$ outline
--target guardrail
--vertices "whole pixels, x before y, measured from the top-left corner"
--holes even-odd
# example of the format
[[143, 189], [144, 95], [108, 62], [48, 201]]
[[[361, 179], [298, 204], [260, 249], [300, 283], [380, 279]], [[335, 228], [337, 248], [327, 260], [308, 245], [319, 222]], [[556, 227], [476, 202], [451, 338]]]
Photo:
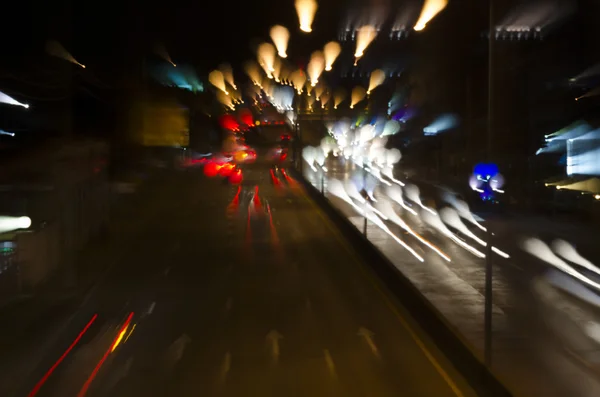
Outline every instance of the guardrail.
[[310, 196], [328, 216], [353, 246], [358, 247], [357, 251], [386, 288], [397, 298], [419, 324], [429, 335], [437, 346], [453, 364], [479, 396], [502, 397], [511, 396], [510, 392], [504, 387], [463, 341], [439, 312], [406, 277], [337, 209], [323, 196], [319, 190], [306, 180], [300, 171], [290, 168], [292, 176], [303, 185]]

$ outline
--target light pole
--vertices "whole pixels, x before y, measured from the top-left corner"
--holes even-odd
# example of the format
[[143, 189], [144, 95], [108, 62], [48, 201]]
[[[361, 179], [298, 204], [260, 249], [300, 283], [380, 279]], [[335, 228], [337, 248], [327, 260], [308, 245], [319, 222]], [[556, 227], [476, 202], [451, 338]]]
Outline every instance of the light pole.
[[294, 123], [294, 135], [295, 145], [296, 167], [302, 176], [303, 170], [302, 145], [302, 143], [299, 123], [300, 115], [300, 107], [299, 102], [301, 97], [298, 95], [295, 102], [294, 107], [294, 112], [295, 116]]
[[[492, 262], [492, 238], [493, 234], [488, 223], [487, 228], [488, 236], [486, 250], [485, 277], [484, 312], [484, 357], [486, 366], [491, 368], [492, 358], [492, 303], [493, 299], [492, 280], [493, 273]], [[493, 61], [494, 55], [495, 30], [494, 17], [494, 4], [493, 0], [489, 0], [489, 26], [488, 71], [488, 114], [487, 137], [487, 148], [486, 153], [487, 161], [491, 163], [492, 157], [493, 129], [493, 111], [494, 77]]]

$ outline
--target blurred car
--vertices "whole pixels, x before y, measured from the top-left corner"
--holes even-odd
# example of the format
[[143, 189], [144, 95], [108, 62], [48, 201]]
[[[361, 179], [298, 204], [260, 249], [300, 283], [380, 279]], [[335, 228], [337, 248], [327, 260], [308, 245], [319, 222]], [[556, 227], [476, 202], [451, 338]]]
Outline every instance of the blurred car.
[[278, 146], [287, 150], [291, 145], [291, 135], [286, 133], [282, 134], [281, 134]]
[[256, 161], [257, 155], [255, 150], [247, 146], [241, 146], [234, 154], [233, 158], [236, 163], [247, 163]]

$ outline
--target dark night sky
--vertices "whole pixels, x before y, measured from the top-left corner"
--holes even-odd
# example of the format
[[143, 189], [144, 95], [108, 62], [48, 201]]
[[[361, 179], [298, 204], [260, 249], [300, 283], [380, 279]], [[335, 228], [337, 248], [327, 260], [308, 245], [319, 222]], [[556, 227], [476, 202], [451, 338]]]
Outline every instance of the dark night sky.
[[[102, 83], [123, 83], [130, 76], [139, 76], [142, 56], [150, 54], [155, 43], [163, 42], [175, 63], [191, 63], [203, 74], [225, 61], [232, 64], [237, 76], [244, 78], [239, 66], [244, 60], [256, 58], [252, 46], [269, 39], [269, 28], [276, 23], [287, 26], [291, 33], [289, 53], [291, 63], [306, 64], [311, 52], [321, 48], [328, 41], [335, 40], [350, 7], [361, 14], [358, 6], [389, 4], [388, 26], [400, 7], [412, 1], [418, 4], [421, 0], [320, 0], [312, 34], [300, 33], [293, 0], [258, 0], [232, 1], [172, 0], [166, 1], [118, 0], [15, 0], [3, 3], [0, 68], [0, 89], [10, 94], [27, 93], [16, 98], [31, 101], [37, 112], [52, 98], [62, 97], [65, 93], [42, 86], [51, 82], [48, 69], [67, 83], [64, 91], [73, 90], [73, 81], [77, 81], [79, 97], [92, 98], [94, 105], [114, 99], [110, 90], [103, 90]], [[406, 59], [414, 60], [412, 72], [437, 93], [429, 98], [445, 111], [452, 106], [459, 107], [464, 105], [465, 74], [472, 74], [480, 98], [485, 96], [485, 71], [487, 63], [487, 43], [482, 33], [487, 25], [487, 0], [450, 0], [447, 8], [429, 24], [424, 32], [411, 34], [406, 42], [392, 42], [382, 33], [367, 51], [363, 63], [380, 68], [385, 56], [393, 56], [407, 65]], [[580, 70], [597, 62], [597, 45], [600, 29], [596, 28], [597, 0], [571, 0], [581, 8], [571, 20], [572, 31], [559, 30], [544, 41], [508, 41], [498, 44], [496, 72], [503, 83], [498, 87], [515, 87], [498, 93], [498, 107], [503, 102], [512, 103], [514, 97], [522, 97], [520, 81], [528, 81], [525, 74], [540, 75], [536, 70], [543, 69], [548, 76], [538, 86], [564, 79], [565, 73]], [[45, 54], [44, 46], [47, 39], [57, 39], [78, 61], [88, 66], [85, 72]], [[499, 22], [518, 0], [496, 0]], [[6, 74], [16, 74], [37, 84], [21, 84], [15, 79], [5, 78]], [[573, 64], [558, 68], [559, 62]], [[35, 96], [49, 100], [35, 102]], [[65, 73], [63, 69], [71, 69], [74, 73]], [[511, 107], [506, 113], [516, 114]], [[351, 66], [352, 53], [347, 57]], [[555, 42], [564, 43], [553, 48]]]
[[225, 2], [221, 1], [210, 2], [182, 0], [151, 2], [130, 0], [120, 1], [99, 1], [93, 0], [82, 2], [59, 0], [27, 0], [20, 2], [10, 2], [3, 12], [3, 34], [0, 40], [4, 54], [10, 58], [0, 62], [11, 64], [25, 62], [43, 51], [45, 41], [49, 38], [56, 38], [83, 64], [108, 66], [121, 63], [121, 59], [132, 52], [151, 48], [154, 42], [162, 41], [175, 62], [190, 62], [202, 68], [214, 67], [225, 60], [235, 64], [252, 57], [251, 43], [260, 40], [268, 40], [268, 29], [277, 23], [287, 26], [292, 33], [291, 47], [306, 49], [306, 55], [335, 37], [346, 1], [340, 0], [322, 1], [315, 20], [313, 35], [302, 35], [299, 31], [293, 0], [280, 1], [274, 0]]

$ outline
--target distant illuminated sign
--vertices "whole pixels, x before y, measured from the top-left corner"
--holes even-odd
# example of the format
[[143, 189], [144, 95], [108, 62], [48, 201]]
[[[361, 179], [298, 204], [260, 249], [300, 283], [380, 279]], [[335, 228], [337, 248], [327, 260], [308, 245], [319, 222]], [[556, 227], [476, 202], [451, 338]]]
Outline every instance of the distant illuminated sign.
[[500, 173], [497, 165], [492, 163], [480, 163], [475, 166], [473, 173], [469, 179], [469, 184], [471, 189], [479, 193], [481, 199], [485, 201], [495, 201], [495, 193], [505, 193], [501, 188], [504, 184], [504, 179]]

